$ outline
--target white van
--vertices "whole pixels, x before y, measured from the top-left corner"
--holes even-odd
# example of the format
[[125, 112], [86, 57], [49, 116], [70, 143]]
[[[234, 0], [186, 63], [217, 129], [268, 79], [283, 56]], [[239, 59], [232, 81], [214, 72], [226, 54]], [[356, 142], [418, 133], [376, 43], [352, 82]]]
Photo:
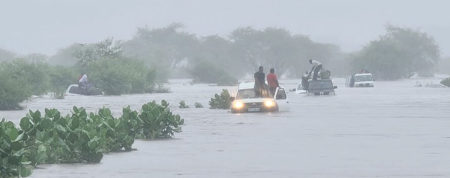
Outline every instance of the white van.
[[266, 97], [256, 97], [254, 86], [254, 82], [247, 82], [245, 83], [241, 83], [238, 87], [238, 91], [231, 105], [231, 113], [250, 112], [269, 112], [286, 111], [289, 109], [288, 106], [287, 94], [284, 88], [278, 87], [275, 92], [274, 96], [271, 96], [267, 90], [263, 92], [268, 94], [262, 94]]

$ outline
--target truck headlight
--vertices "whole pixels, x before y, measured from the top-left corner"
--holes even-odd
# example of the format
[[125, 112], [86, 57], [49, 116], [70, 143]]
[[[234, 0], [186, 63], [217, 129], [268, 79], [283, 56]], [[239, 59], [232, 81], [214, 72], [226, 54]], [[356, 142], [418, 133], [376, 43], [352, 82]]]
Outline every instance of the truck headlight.
[[268, 108], [274, 107], [275, 106], [275, 102], [272, 100], [265, 100], [264, 102], [264, 106]]
[[234, 101], [232, 105], [233, 108], [235, 109], [239, 109], [243, 108], [244, 104], [240, 101]]

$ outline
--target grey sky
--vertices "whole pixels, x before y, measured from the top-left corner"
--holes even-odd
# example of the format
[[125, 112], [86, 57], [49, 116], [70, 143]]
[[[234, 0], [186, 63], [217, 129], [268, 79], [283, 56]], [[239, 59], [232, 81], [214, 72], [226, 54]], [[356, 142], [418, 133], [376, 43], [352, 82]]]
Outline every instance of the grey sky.
[[377, 39], [379, 35], [384, 34], [384, 25], [389, 24], [418, 29], [428, 33], [433, 36], [441, 47], [441, 52], [446, 56], [450, 55], [450, 24], [446, 18], [450, 16], [450, 1], [440, 0], [297, 0], [284, 1], [280, 0], [224, 0], [220, 1], [208, 0], [125, 0], [121, 1], [107, 0], [0, 0], [0, 48], [11, 50], [20, 54], [35, 53], [53, 54], [59, 49], [76, 42], [84, 43], [102, 40], [108, 37], [124, 40], [130, 39], [139, 27], [147, 26], [151, 28], [162, 27], [174, 22], [184, 23], [187, 31], [202, 35], [209, 35], [213, 34], [226, 35], [237, 27], [250, 26], [257, 28], [262, 28], [270, 26], [286, 28], [292, 32], [310, 36], [313, 40], [337, 44], [345, 51], [353, 51], [359, 49], [371, 40]]

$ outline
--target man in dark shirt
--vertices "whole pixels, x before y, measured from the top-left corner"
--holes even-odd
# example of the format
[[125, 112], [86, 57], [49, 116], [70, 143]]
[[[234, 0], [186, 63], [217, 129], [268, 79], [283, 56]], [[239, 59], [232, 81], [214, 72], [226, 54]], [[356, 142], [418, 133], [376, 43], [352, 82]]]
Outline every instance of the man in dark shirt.
[[261, 65], [259, 68], [259, 71], [254, 74], [255, 83], [254, 87], [255, 91], [255, 96], [258, 97], [262, 97], [262, 94], [265, 87], [265, 73], [263, 72], [263, 68]]

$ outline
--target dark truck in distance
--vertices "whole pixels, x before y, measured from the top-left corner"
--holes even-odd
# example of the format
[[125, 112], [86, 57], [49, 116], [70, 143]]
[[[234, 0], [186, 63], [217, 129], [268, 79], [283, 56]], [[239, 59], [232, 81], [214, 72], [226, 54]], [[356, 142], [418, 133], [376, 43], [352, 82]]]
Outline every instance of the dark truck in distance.
[[334, 96], [335, 92], [334, 89], [338, 88], [336, 87], [338, 86], [334, 86], [331, 79], [321, 79], [319, 80], [309, 80], [308, 83], [308, 87], [306, 90], [308, 94], [319, 95], [328, 95], [333, 94]]
[[337, 87], [338, 86], [334, 86], [332, 81], [330, 77], [331, 76], [331, 72], [327, 70], [319, 73], [320, 78], [316, 80], [311, 79], [310, 76], [306, 75], [302, 76], [302, 81], [299, 85], [296, 92], [300, 94], [301, 93], [305, 93], [301, 91], [305, 91], [307, 95], [326, 95], [335, 94], [335, 91], [334, 91]]

